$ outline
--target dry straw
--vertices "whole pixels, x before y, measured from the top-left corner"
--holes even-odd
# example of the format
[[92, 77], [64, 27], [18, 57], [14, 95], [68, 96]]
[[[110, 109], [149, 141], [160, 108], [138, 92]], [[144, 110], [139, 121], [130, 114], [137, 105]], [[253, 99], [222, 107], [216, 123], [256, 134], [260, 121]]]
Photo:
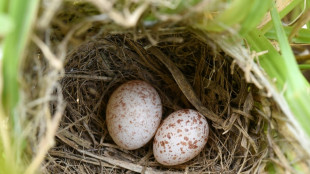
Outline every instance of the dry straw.
[[[67, 104], [64, 116], [57, 134], [57, 145], [49, 151], [51, 160], [47, 166], [47, 170], [52, 173], [62, 171], [61, 164], [83, 168], [96, 172], [116, 170], [124, 171], [123, 168], [137, 172], [143, 169], [147, 172], [180, 171], [186, 170], [191, 171], [210, 171], [215, 172], [219, 170], [235, 172], [257, 169], [266, 150], [266, 139], [261, 137], [263, 122], [258, 113], [254, 116], [250, 114], [254, 104], [253, 96], [258, 95], [251, 86], [246, 84], [240, 69], [235, 69], [232, 75], [230, 65], [231, 59], [227, 58], [198, 40], [190, 33], [176, 33], [172, 35], [162, 34], [161, 38], [174, 37], [183, 39], [182, 43], [164, 42], [155, 47], [143, 49], [150, 44], [144, 39], [135, 42], [127, 35], [118, 35], [110, 36], [85, 43], [68, 55], [65, 66], [65, 75], [61, 81], [64, 98]], [[135, 151], [127, 151], [116, 147], [107, 132], [105, 122], [105, 110], [108, 99], [115, 88], [121, 84], [132, 79], [139, 79], [147, 81], [155, 87], [159, 93], [163, 102], [164, 110], [164, 116], [180, 108], [195, 108], [206, 115], [212, 125], [211, 134], [208, 144], [200, 155], [192, 161], [186, 164], [169, 168], [162, 166], [155, 161], [151, 151], [151, 143], [145, 147]], [[89, 165], [80, 165], [81, 155], [87, 156]], [[254, 134], [257, 139], [252, 139]], [[261, 124], [255, 124], [260, 120]]]
[[[250, 71], [261, 71], [255, 67], [238, 67], [235, 61], [218, 46], [219, 41], [214, 42], [212, 36], [203, 38], [196, 32], [183, 27], [179, 22], [180, 16], [169, 16], [170, 21], [146, 28], [150, 24], [142, 24], [138, 21], [148, 5], [155, 2], [147, 1], [130, 14], [124, 7], [124, 13], [120, 13], [117, 8], [109, 8], [110, 1], [89, 1], [93, 4], [67, 1], [61, 5], [59, 0], [50, 1], [49, 8], [43, 7], [38, 24], [36, 35], [32, 36], [32, 42], [26, 59], [23, 63], [23, 103], [26, 107], [22, 110], [25, 117], [32, 121], [25, 130], [25, 136], [31, 145], [29, 152], [34, 158], [26, 172], [31, 173], [39, 166], [44, 173], [129, 173], [133, 172], [150, 173], [261, 173], [272, 161], [285, 171], [294, 172], [289, 161], [280, 150], [284, 148], [289, 149], [299, 158], [303, 152], [292, 136], [284, 130], [286, 121], [273, 101], [265, 97], [266, 93], [259, 89], [261, 82]], [[194, 108], [206, 116], [211, 127], [209, 140], [203, 151], [194, 159], [184, 164], [171, 167], [165, 167], [156, 162], [152, 154], [152, 142], [137, 150], [127, 151], [116, 146], [107, 132], [105, 121], [105, 108], [110, 95], [120, 84], [133, 79], [140, 79], [152, 84], [159, 93], [164, 107], [164, 117], [181, 108]], [[92, 15], [98, 13], [97, 9], [107, 15]], [[200, 10], [198, 6], [188, 11]], [[159, 16], [168, 21], [167, 16]], [[123, 28], [137, 25], [129, 29]]]

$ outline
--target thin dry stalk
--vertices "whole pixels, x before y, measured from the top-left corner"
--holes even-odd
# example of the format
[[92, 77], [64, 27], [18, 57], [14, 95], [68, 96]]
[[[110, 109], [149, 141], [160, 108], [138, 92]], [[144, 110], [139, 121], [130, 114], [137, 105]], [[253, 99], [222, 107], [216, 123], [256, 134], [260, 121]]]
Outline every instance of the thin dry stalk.
[[[101, 1], [88, 0], [94, 7], [84, 2], [71, 3], [54, 0], [51, 8], [42, 13], [38, 26], [45, 29], [37, 32], [33, 39], [37, 46], [31, 49], [38, 55], [29, 55], [23, 64], [25, 74], [22, 80], [24, 97], [23, 105], [27, 106], [23, 113], [24, 119], [32, 122], [25, 131], [32, 146], [31, 154], [35, 154], [33, 161], [26, 172], [31, 173], [36, 169], [53, 143], [55, 145], [49, 152], [42, 167], [45, 173], [128, 173], [132, 172], [153, 173], [240, 173], [262, 172], [266, 159], [270, 158], [277, 162], [285, 164], [284, 168], [289, 168], [288, 161], [283, 160], [283, 154], [279, 153], [281, 146], [270, 136], [268, 140], [264, 131], [266, 127], [273, 130], [282, 118], [270, 111], [279, 109], [264, 101], [266, 93], [260, 93], [256, 87], [261, 88], [271, 85], [257, 64], [252, 64], [259, 53], [252, 54], [236, 45], [233, 50], [224, 48], [232, 45], [223, 45], [219, 36], [211, 35], [207, 38], [190, 33], [186, 28], [171, 26], [199, 10], [203, 10], [210, 1], [204, 1], [183, 15], [158, 15], [158, 19], [169, 22], [156, 24], [141, 24], [139, 20], [150, 4], [156, 5], [167, 2], [150, 0], [143, 2], [116, 4], [112, 1], [101, 0]], [[164, 117], [181, 108], [191, 108], [199, 110], [207, 117], [210, 124], [210, 137], [206, 146], [196, 158], [182, 165], [167, 167], [157, 163], [153, 156], [151, 142], [144, 147], [134, 151], [127, 151], [116, 146], [109, 135], [106, 127], [105, 116], [106, 104], [113, 90], [123, 83], [133, 79], [145, 80], [154, 86], [159, 93], [164, 107]], [[276, 91], [267, 91], [269, 96], [274, 95]], [[220, 44], [226, 53], [215, 46]], [[228, 55], [237, 57], [234, 62]], [[123, 28], [134, 26], [128, 30]], [[273, 152], [277, 156], [270, 156]], [[248, 83], [253, 82], [255, 86]]]
[[[155, 173], [167, 171], [172, 172], [217, 172], [221, 171], [232, 172], [245, 171], [251, 168], [257, 168], [258, 163], [256, 159], [261, 159], [261, 149], [265, 141], [256, 142], [250, 131], [263, 129], [253, 126], [248, 126], [258, 119], [251, 111], [253, 107], [253, 99], [246, 90], [246, 83], [241, 78], [241, 70], [236, 68], [233, 75], [225, 73], [231, 72], [229, 62], [223, 59], [222, 55], [212, 52], [215, 51], [188, 33], [184, 33], [173, 37], [183, 38], [184, 42], [171, 43], [162, 41], [158, 48], [152, 47], [145, 51], [144, 46], [150, 44], [143, 38], [137, 42], [124, 35], [109, 36], [86, 43], [69, 54], [66, 60], [65, 69], [66, 73], [61, 80], [63, 94], [68, 106], [60, 125], [60, 129], [57, 134], [57, 145], [51, 151], [50, 156], [59, 159], [55, 162], [49, 162], [47, 168], [49, 172], [64, 171], [57, 166], [65, 163], [69, 166], [74, 166], [77, 161], [90, 164], [93, 171], [102, 171], [96, 162], [88, 162], [98, 160], [113, 166], [118, 166], [112, 170], [121, 172], [125, 169], [137, 172]], [[210, 120], [212, 125], [217, 127], [211, 129], [211, 137], [207, 146], [199, 156], [186, 164], [168, 168], [160, 165], [154, 159], [150, 145], [135, 151], [126, 151], [115, 146], [107, 131], [104, 119], [104, 113], [107, 101], [112, 91], [120, 84], [131, 79], [141, 79], [153, 84], [161, 96], [164, 107], [165, 116], [177, 109], [184, 108], [205, 108], [207, 118], [213, 115]], [[87, 170], [82, 164], [76, 170]], [[66, 156], [65, 153], [70, 151], [70, 155]], [[237, 84], [233, 89], [233, 83]], [[77, 154], [82, 154], [83, 158]], [[73, 158], [72, 154], [76, 154]]]

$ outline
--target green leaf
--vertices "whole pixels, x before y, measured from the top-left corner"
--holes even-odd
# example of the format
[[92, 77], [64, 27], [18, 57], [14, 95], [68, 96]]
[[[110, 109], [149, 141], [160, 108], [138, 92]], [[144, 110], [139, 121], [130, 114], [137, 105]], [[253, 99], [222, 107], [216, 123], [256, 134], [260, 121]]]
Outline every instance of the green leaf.
[[[225, 11], [221, 12], [218, 16], [216, 16], [214, 20], [210, 21], [206, 21], [206, 23], [200, 25], [203, 25], [198, 27], [200, 28], [204, 28], [202, 29], [215, 32], [220, 32], [226, 30], [230, 27], [244, 20], [249, 13], [254, 3], [254, 1], [242, 0], [234, 0]], [[248, 8], [243, 8], [246, 7]]]
[[2, 37], [7, 34], [12, 30], [13, 26], [13, 24], [9, 17], [10, 16], [8, 16], [4, 14], [0, 14], [0, 25], [1, 23], [0, 32], [0, 37]]
[[255, 50], [256, 52], [260, 52], [268, 50], [268, 53], [259, 56], [259, 62], [261, 66], [262, 66], [267, 73], [271, 79], [276, 79], [276, 83], [277, 88], [281, 90], [283, 87], [288, 71], [288, 70], [282, 57], [281, 56], [266, 37], [264, 37], [263, 33], [256, 29], [248, 33], [245, 37], [247, 41], [251, 47], [251, 49]]
[[300, 71], [290, 46], [281, 22], [280, 17], [274, 4], [271, 11], [272, 19], [273, 23], [278, 42], [281, 50], [281, 55], [276, 51], [266, 37], [259, 31], [255, 30], [249, 33], [246, 37], [246, 39], [251, 47], [253, 49], [258, 52], [268, 50], [268, 53], [261, 56], [259, 60], [262, 67], [272, 79], [275, 78], [276, 80], [276, 85], [279, 91], [282, 91], [287, 102], [289, 106], [295, 117], [290, 119], [295, 119], [299, 122], [294, 122], [294, 126], [300, 129], [300, 128], [308, 135], [307, 138], [309, 138], [310, 132], [310, 127], [307, 125], [310, 121], [310, 109], [308, 106], [310, 102], [309, 84], [303, 76]]
[[5, 37], [3, 44], [3, 79], [4, 83], [3, 90], [3, 101], [5, 112], [12, 114], [16, 104], [18, 100], [18, 84], [17, 80], [19, 65], [19, 61], [23, 56], [25, 47], [30, 34], [31, 27], [34, 21], [35, 16], [37, 12], [38, 0], [26, 0], [28, 1], [20, 0], [11, 0], [9, 6], [9, 15], [14, 26], [13, 30]]
[[[253, 6], [250, 11], [245, 20], [241, 23], [242, 27], [239, 32], [242, 35], [244, 35], [250, 31], [254, 28], [260, 23], [262, 19], [265, 15], [268, 10], [270, 9], [272, 0], [255, 0]], [[249, 8], [248, 6], [247, 8]]]
[[310, 64], [300, 64], [299, 67], [301, 70], [310, 70]]
[[[279, 12], [280, 18], [282, 18], [292, 11], [293, 10], [302, 3], [305, 1], [303, 0], [292, 0], [284, 9]], [[273, 26], [273, 25], [272, 21], [269, 21], [268, 23], [264, 25], [261, 29], [262, 33], [265, 33], [270, 30]]]
[[[296, 35], [292, 40], [293, 43], [304, 44], [310, 44], [310, 29], [302, 29], [304, 28], [300, 29]], [[266, 37], [270, 39], [277, 40], [277, 36], [276, 32], [274, 28], [270, 29], [265, 35]], [[284, 27], [284, 30], [287, 37], [288, 37], [292, 30], [292, 27]]]
[[177, 0], [173, 0], [171, 1], [167, 1], [167, 4], [169, 3], [171, 4], [170, 7], [168, 5], [163, 5], [161, 6], [159, 11], [162, 13], [170, 14], [174, 14], [181, 13], [186, 10], [197, 4], [203, 0], [180, 0], [182, 1]]
[[[1, 8], [2, 12], [6, 12], [13, 26], [11, 29], [5, 36], [2, 43], [3, 49], [2, 67], [3, 83], [3, 88], [1, 101], [3, 110], [0, 114], [11, 117], [9, 118], [10, 124], [8, 125], [8, 137], [11, 141], [9, 143], [10, 149], [4, 149], [5, 156], [4, 163], [0, 162], [0, 171], [4, 173], [22, 173], [25, 168], [25, 161], [23, 161], [23, 154], [25, 142], [20, 121], [21, 120], [16, 108], [19, 97], [19, 85], [18, 80], [20, 60], [24, 57], [26, 45], [29, 39], [36, 15], [38, 10], [39, 0], [9, 0], [6, 8]], [[0, 4], [3, 5], [3, 0]]]
[[8, 0], [0, 0], [0, 13], [6, 13], [7, 11]]
[[[293, 79], [295, 75], [296, 74], [300, 73], [292, 50], [288, 41], [288, 39], [282, 26], [282, 23], [280, 18], [274, 3], [274, 5], [271, 10], [271, 15], [278, 41], [284, 61], [286, 65], [286, 67], [290, 67], [289, 68], [290, 73], [286, 74], [289, 76], [289, 79]], [[291, 84], [294, 85], [295, 83]]]

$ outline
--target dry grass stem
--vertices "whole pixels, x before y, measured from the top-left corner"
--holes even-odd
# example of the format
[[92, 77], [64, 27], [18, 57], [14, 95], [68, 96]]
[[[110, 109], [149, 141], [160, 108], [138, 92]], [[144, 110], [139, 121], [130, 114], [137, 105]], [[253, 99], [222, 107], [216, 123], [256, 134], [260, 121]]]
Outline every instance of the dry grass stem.
[[[247, 85], [242, 76], [241, 70], [235, 67], [234, 74], [230, 74], [230, 63], [219, 54], [214, 55], [214, 50], [195, 38], [191, 33], [181, 32], [173, 37], [182, 38], [183, 42], [177, 42], [170, 46], [170, 42], [158, 42], [158, 46], [145, 49], [149, 43], [147, 39], [140, 37], [139, 41], [132, 40], [130, 35], [118, 35], [101, 38], [86, 43], [69, 53], [65, 61], [65, 74], [60, 80], [67, 107], [56, 137], [56, 146], [51, 149], [50, 157], [57, 160], [53, 162], [48, 162], [47, 171], [52, 172], [64, 171], [61, 165], [65, 163], [69, 166], [79, 166], [76, 170], [87, 171], [89, 167], [94, 171], [100, 172], [102, 169], [95, 160], [114, 166], [111, 170], [124, 173], [124, 169], [137, 172], [152, 173], [173, 172], [177, 173], [186, 171], [190, 172], [208, 172], [212, 173], [220, 171], [245, 171], [251, 168], [257, 168], [259, 163], [254, 159], [261, 159], [264, 141], [257, 142], [252, 133], [255, 128], [256, 136], [260, 136], [262, 129], [255, 126], [248, 126], [258, 119], [252, 112], [254, 97], [246, 91]], [[151, 149], [151, 144], [135, 151], [127, 151], [116, 146], [113, 142], [107, 131], [104, 118], [107, 101], [112, 91], [120, 84], [131, 79], [142, 79], [152, 84], [158, 91], [162, 99], [165, 116], [177, 109], [184, 108], [194, 108], [199, 109], [204, 108], [203, 112], [209, 118], [212, 126], [208, 145], [198, 157], [184, 165], [169, 167], [162, 166], [155, 161]], [[88, 168], [84, 168], [84, 163], [90, 164]], [[72, 155], [65, 156], [65, 152]], [[236, 159], [239, 163], [233, 163]], [[235, 81], [237, 86], [233, 87]]]
[[[279, 130], [280, 124], [286, 129], [292, 129], [295, 135], [302, 136], [293, 122], [288, 122], [279, 109], [268, 96], [274, 97], [288, 116], [293, 117], [283, 97], [277, 91], [273, 91], [273, 82], [268, 79], [260, 67], [256, 57], [267, 52], [252, 53], [241, 45], [241, 39], [230, 40], [224, 35], [210, 34], [206, 35], [194, 30], [190, 30], [182, 25], [182, 20], [200, 10], [207, 10], [206, 16], [212, 18], [212, 7], [207, 4], [217, 2], [207, 0], [197, 4], [185, 14], [173, 15], [154, 13], [160, 22], [140, 21], [145, 12], [153, 11], [158, 6], [163, 5], [168, 8], [172, 5], [165, 1], [128, 1], [119, 4], [109, 0], [66, 1], [52, 0], [50, 9], [45, 6], [40, 13], [37, 33], [32, 37], [33, 44], [29, 47], [29, 54], [23, 62], [21, 83], [23, 100], [21, 102], [23, 109], [21, 118], [24, 128], [24, 133], [31, 146], [28, 153], [33, 157], [31, 164], [25, 172], [31, 174], [44, 162], [41, 168], [44, 173], [186, 173], [259, 173], [272, 161], [288, 172], [293, 172], [291, 161], [287, 160], [281, 150], [285, 147], [278, 140], [284, 140], [292, 145], [293, 155], [301, 156], [304, 152], [300, 149], [293, 136], [286, 137], [285, 130]], [[152, 150], [152, 140], [145, 146], [136, 150], [130, 151], [120, 148], [114, 143], [107, 130], [105, 115], [108, 100], [113, 91], [120, 85], [132, 79], [143, 80], [151, 84], [159, 93], [163, 106], [163, 119], [176, 110], [184, 108], [196, 109], [208, 119], [210, 134], [207, 144], [197, 157], [181, 165], [167, 167], [156, 162]], [[300, 141], [301, 145], [308, 147], [310, 142]], [[305, 157], [297, 160], [310, 161]], [[3, 141], [8, 138], [2, 135]], [[269, 20], [267, 16], [265, 22]]]

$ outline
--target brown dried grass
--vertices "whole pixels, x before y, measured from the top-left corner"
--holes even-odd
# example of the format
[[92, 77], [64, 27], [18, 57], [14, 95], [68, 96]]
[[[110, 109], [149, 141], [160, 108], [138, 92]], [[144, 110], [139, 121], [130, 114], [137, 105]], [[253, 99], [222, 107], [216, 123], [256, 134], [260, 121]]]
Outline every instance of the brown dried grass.
[[[286, 133], [282, 115], [272, 101], [264, 97], [264, 92], [253, 85], [246, 82], [245, 74], [235, 63], [232, 58], [227, 55], [210, 39], [206, 38], [202, 39], [185, 28], [181, 27], [175, 24], [164, 23], [147, 29], [142, 25], [126, 30], [108, 22], [104, 25], [87, 16], [98, 13], [94, 8], [83, 4], [78, 8], [70, 3], [64, 3], [62, 8], [55, 12], [56, 17], [41, 17], [38, 28], [42, 28], [46, 18], [51, 19], [51, 25], [44, 30], [38, 29], [32, 40], [36, 45], [32, 44], [27, 58], [23, 64], [23, 102], [26, 106], [23, 111], [26, 119], [31, 120], [31, 126], [25, 134], [30, 145], [29, 154], [35, 159], [45, 159], [40, 171], [47, 173], [173, 173], [261, 173], [270, 161], [280, 166], [285, 171], [294, 172], [290, 163], [281, 151], [282, 145], [290, 143], [290, 150], [297, 153], [297, 157], [302, 156], [302, 151], [298, 151], [299, 145], [294, 143], [294, 138], [289, 137]], [[156, 162], [152, 154], [152, 142], [137, 150], [131, 151], [122, 149], [115, 145], [108, 133], [105, 123], [105, 108], [110, 95], [120, 84], [133, 79], [140, 79], [151, 83], [159, 93], [164, 107], [163, 117], [176, 110], [184, 108], [192, 108], [197, 110], [207, 117], [210, 127], [210, 137], [207, 144], [202, 152], [192, 160], [184, 164], [171, 167], [165, 167]], [[54, 133], [56, 142], [45, 157], [45, 152], [53, 145], [53, 139]]]
[[[67, 56], [65, 63], [65, 74], [61, 81], [62, 89], [66, 106], [65, 112], [56, 135], [56, 146], [49, 151], [46, 167], [46, 172], [50, 173], [69, 172], [69, 173], [91, 171], [91, 173], [108, 172], [122, 173], [128, 171], [152, 173], [174, 172], [190, 172], [233, 173], [257, 170], [262, 159], [266, 153], [266, 139], [262, 134], [264, 122], [256, 112], [252, 112], [254, 105], [254, 99], [257, 93], [252, 85], [246, 83], [243, 77], [243, 72], [237, 68], [231, 70], [231, 58], [200, 41], [192, 34], [185, 32], [181, 32], [173, 34], [160, 35], [160, 39], [169, 38], [173, 42], [161, 42], [155, 47], [148, 48], [151, 44], [144, 38], [134, 41], [130, 35], [110, 35], [87, 42], [81, 45]], [[142, 148], [132, 151], [121, 149], [114, 144], [106, 129], [105, 120], [105, 111], [107, 102], [113, 90], [121, 84], [132, 79], [144, 80], [153, 85], [160, 94], [164, 108], [164, 118], [172, 112], [182, 108], [193, 108], [199, 110], [209, 119], [211, 129], [210, 138], [202, 153], [194, 159], [182, 165], [171, 167], [165, 167], [156, 162], [152, 154], [152, 142]]]

